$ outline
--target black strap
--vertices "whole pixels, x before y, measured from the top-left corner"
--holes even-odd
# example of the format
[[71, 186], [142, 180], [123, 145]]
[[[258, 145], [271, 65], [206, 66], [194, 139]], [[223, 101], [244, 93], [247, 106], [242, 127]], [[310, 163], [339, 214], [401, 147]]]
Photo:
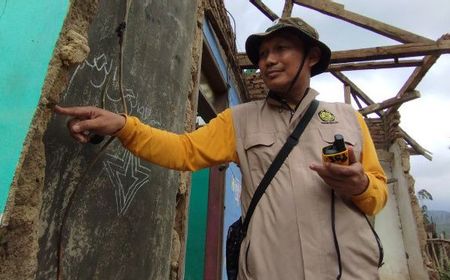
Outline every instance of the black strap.
[[283, 146], [266, 172], [264, 176], [256, 190], [253, 196], [246, 214], [245, 219], [243, 225], [243, 233], [245, 238], [247, 232], [248, 226], [256, 206], [267, 188], [275, 175], [293, 148], [299, 141], [301, 135], [309, 122], [317, 109], [319, 103], [317, 100], [313, 100], [306, 112], [292, 133], [288, 138], [286, 142]]
[[333, 189], [331, 192], [331, 216], [332, 230], [334, 243], [338, 261], [338, 274], [336, 278], [338, 280], [340, 280], [342, 276], [342, 266], [340, 249], [338, 240], [337, 238], [335, 222], [335, 192]]

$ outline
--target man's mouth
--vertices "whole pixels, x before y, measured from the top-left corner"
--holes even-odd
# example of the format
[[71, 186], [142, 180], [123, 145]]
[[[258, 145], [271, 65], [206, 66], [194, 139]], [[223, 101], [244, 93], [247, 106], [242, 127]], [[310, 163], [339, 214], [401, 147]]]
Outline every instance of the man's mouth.
[[281, 73], [283, 71], [276, 69], [272, 70], [268, 70], [266, 73], [266, 76], [270, 78], [274, 77]]

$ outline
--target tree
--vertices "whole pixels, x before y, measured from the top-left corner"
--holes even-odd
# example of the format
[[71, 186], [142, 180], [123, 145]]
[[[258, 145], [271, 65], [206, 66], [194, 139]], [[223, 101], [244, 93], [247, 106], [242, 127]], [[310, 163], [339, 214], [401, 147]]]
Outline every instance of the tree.
[[426, 205], [423, 202], [423, 201], [428, 200], [433, 200], [431, 193], [430, 193], [425, 189], [421, 189], [417, 194], [417, 196], [420, 202], [425, 225], [426, 226], [430, 224], [431, 224], [428, 213], [428, 209]]

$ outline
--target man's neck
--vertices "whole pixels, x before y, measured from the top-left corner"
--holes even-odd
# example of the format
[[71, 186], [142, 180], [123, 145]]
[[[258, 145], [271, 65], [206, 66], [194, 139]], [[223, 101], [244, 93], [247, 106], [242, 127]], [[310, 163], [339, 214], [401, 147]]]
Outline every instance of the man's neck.
[[296, 109], [307, 93], [308, 88], [309, 90], [309, 85], [308, 85], [297, 88], [293, 88], [290, 95], [285, 97], [285, 98], [287, 102], [291, 108]]
[[288, 107], [291, 111], [295, 111], [307, 93], [309, 89], [309, 87], [305, 88], [303, 88], [302, 91], [292, 91], [296, 93], [295, 95], [290, 95], [288, 96], [285, 94], [273, 91], [269, 95], [276, 100], [281, 103]]

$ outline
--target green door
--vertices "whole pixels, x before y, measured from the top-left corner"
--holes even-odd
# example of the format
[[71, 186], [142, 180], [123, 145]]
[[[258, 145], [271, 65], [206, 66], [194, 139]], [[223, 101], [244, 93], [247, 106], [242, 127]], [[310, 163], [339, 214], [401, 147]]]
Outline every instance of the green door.
[[189, 207], [188, 226], [188, 233], [186, 249], [185, 274], [185, 280], [197, 280], [204, 279], [205, 251], [207, 224], [208, 201], [209, 179], [210, 174], [209, 169], [202, 169], [192, 174], [192, 184]]

